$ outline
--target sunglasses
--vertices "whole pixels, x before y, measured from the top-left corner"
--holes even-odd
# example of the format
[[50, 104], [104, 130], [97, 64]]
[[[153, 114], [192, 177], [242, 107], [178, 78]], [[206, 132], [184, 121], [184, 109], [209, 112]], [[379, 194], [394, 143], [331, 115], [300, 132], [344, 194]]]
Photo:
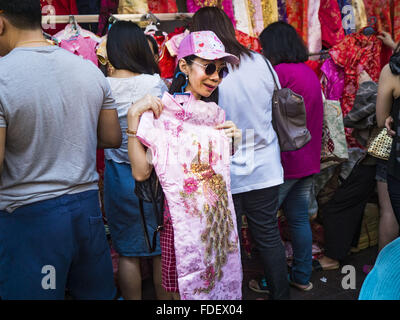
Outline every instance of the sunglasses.
[[[214, 74], [217, 69], [217, 67], [215, 63], [209, 63], [205, 65], [202, 64], [195, 61], [192, 61], [193, 63], [203, 67], [205, 70], [206, 75], [210, 76], [210, 75]], [[220, 79], [221, 79], [225, 78], [228, 74], [229, 72], [227, 67], [225, 66], [224, 66], [218, 71], [218, 75]]]

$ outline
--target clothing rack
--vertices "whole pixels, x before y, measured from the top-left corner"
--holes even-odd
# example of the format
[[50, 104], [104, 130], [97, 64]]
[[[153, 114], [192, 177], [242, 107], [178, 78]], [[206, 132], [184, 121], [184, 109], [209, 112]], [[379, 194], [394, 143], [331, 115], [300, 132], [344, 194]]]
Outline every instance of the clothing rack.
[[[149, 20], [152, 20], [152, 16], [155, 16], [158, 20], [163, 21], [169, 21], [190, 19], [193, 15], [193, 13], [160, 13], [158, 14], [149, 13], [145, 14], [117, 14], [111, 15], [118, 20], [130, 21], [137, 22]], [[72, 17], [78, 23], [97, 23], [99, 20], [99, 15], [46, 15], [42, 17], [42, 24], [61, 23], [69, 23]]]
[[323, 55], [329, 54], [329, 50], [321, 50], [320, 52], [314, 53], [309, 53], [308, 56], [312, 56]]

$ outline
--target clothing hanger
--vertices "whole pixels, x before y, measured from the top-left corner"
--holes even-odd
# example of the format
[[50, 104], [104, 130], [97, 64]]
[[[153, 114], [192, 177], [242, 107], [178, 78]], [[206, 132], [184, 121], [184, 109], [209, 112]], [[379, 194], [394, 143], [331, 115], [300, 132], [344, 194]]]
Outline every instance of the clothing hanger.
[[376, 24], [377, 20], [378, 19], [374, 16], [372, 16], [368, 18], [368, 26], [363, 30], [363, 34], [367, 36], [369, 36], [376, 33], [376, 31], [373, 26]]
[[184, 75], [182, 76], [186, 77], [186, 83], [182, 86], [180, 94], [179, 92], [175, 92], [173, 95], [174, 99], [177, 95], [182, 96], [190, 96], [190, 93], [188, 93], [184, 91], [187, 86], [189, 81], [188, 80], [187, 76], [182, 72], [178, 72], [175, 76], [176, 80], [180, 75]]
[[144, 31], [145, 34], [152, 34], [154, 31], [154, 35], [157, 36], [162, 36], [165, 34], [160, 30], [158, 29], [158, 25], [159, 27], [161, 23], [160, 20], [151, 12], [146, 13], [141, 19], [141, 21], [148, 20], [150, 20], [150, 24], [146, 26], [145, 30]]

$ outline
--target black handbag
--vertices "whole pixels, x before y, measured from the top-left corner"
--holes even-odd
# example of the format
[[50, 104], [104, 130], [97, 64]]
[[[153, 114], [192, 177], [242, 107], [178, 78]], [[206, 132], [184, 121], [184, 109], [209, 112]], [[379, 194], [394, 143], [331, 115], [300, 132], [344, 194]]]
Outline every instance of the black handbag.
[[[144, 231], [145, 240], [150, 252], [151, 253], [155, 251], [156, 245], [157, 234], [163, 227], [163, 214], [164, 194], [161, 185], [153, 167], [150, 177], [144, 181], [135, 181], [135, 187], [134, 191], [137, 196], [139, 200], [139, 206], [142, 226]], [[143, 202], [147, 202], [152, 203], [153, 207], [153, 211], [156, 217], [157, 227], [153, 235], [152, 242], [150, 245], [150, 240], [147, 228], [146, 220], [144, 210]]]

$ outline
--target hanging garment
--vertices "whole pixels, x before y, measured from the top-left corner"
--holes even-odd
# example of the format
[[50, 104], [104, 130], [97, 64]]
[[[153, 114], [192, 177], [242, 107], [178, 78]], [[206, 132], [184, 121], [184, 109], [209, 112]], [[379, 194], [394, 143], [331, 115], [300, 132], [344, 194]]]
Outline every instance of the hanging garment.
[[391, 14], [391, 1], [394, 4], [396, 1], [398, 4], [398, 1], [380, 0], [364, 0], [364, 3], [368, 18], [373, 17], [377, 19], [376, 23], [373, 27], [377, 30], [383, 30], [393, 35], [392, 21]]
[[263, 15], [264, 27], [266, 27], [270, 24], [274, 22], [278, 21], [278, 10], [277, 1], [275, 0], [261, 0], [262, 14]]
[[[308, 0], [308, 26], [309, 24], [308, 33], [308, 50], [313, 53], [320, 52], [322, 48], [321, 30], [321, 26], [318, 15], [320, 4], [320, 0]], [[315, 59], [319, 59], [317, 55]]]
[[244, 0], [232, 0], [234, 8], [235, 19], [236, 23], [236, 29], [247, 34], [252, 35], [253, 35], [253, 30], [250, 15], [248, 3], [248, 0], [242, 1]]
[[118, 14], [144, 14], [148, 12], [149, 10], [146, 0], [119, 0], [118, 10]]
[[248, 2], [251, 7], [251, 21], [253, 30], [256, 35], [260, 34], [264, 28], [263, 12], [262, 1], [260, 0], [251, 0]]
[[307, 46], [308, 43], [308, 4], [309, 0], [297, 1], [299, 0], [286, 0], [286, 7], [288, 23], [293, 26], [304, 41]]
[[175, 13], [178, 11], [176, 3], [176, 1], [170, 0], [147, 0], [148, 8], [150, 12], [155, 13]]
[[400, 42], [400, 1], [393, 1], [392, 6], [393, 4], [393, 38], [397, 44], [398, 43]]
[[153, 164], [167, 200], [172, 220], [179, 290], [182, 299], [235, 300], [241, 299], [242, 283], [242, 273], [240, 252], [235, 213], [230, 188], [230, 162], [229, 141], [223, 131], [214, 129], [215, 125], [222, 124], [225, 120], [225, 112], [214, 103], [208, 103], [195, 99], [193, 95], [174, 97], [166, 92], [162, 99], [164, 108], [160, 117], [155, 120], [152, 112], [147, 112], [142, 115], [137, 134], [142, 143], [149, 147], [153, 156]]
[[356, 28], [356, 31], [358, 31], [368, 25], [367, 20], [367, 16], [365, 6], [363, 0], [352, 0], [352, 4], [354, 12]]
[[186, 4], [188, 12], [193, 13], [197, 11], [199, 9], [203, 7], [210, 6], [215, 6], [213, 7], [219, 6], [228, 16], [232, 22], [235, 27], [236, 23], [232, 0], [221, 0], [223, 1], [217, 0], [186, 0]]
[[344, 88], [345, 82], [345, 76], [344, 72], [343, 67], [339, 66], [330, 58], [322, 64], [321, 70], [324, 76], [322, 79], [323, 88], [326, 99], [331, 100], [339, 100], [342, 96]]
[[[42, 9], [42, 16], [51, 15], [77, 15], [78, 13], [77, 5], [75, 0], [40, 0], [41, 5]], [[66, 24], [56, 24], [51, 22], [49, 24], [45, 23], [42, 26], [44, 31], [48, 34], [53, 35], [65, 28]]]
[[338, 0], [338, 2], [342, 18], [342, 25], [344, 29], [346, 35], [353, 33], [356, 31], [356, 23], [355, 18], [354, 11], [351, 0]]
[[286, 2], [286, 0], [278, 0], [277, 4], [278, 6], [278, 20], [281, 21], [287, 22]]
[[100, 8], [99, 21], [97, 35], [102, 36], [103, 36], [107, 33], [108, 21], [109, 17], [113, 14], [116, 14], [118, 10], [119, 0], [100, 0]]
[[238, 30], [235, 30], [235, 34], [237, 41], [247, 48], [251, 50], [255, 51], [259, 53], [261, 52], [261, 45], [258, 38], [256, 37], [252, 37]]
[[160, 69], [160, 74], [161, 78], [165, 79], [169, 78], [173, 78], [174, 73], [176, 66], [175, 62], [175, 58], [171, 55], [167, 48], [166, 44], [169, 39], [171, 39], [167, 36], [161, 35], [163, 36], [153, 36], [156, 41], [158, 45], [159, 51], [159, 60], [158, 64]]
[[65, 49], [83, 58], [92, 61], [98, 67], [98, 60], [96, 52], [96, 48], [98, 43], [90, 38], [85, 38], [79, 34], [78, 36], [70, 39], [61, 41], [60, 47]]
[[339, 43], [344, 39], [345, 35], [342, 23], [341, 15], [338, 3], [336, 0], [321, 0], [320, 3], [319, 13], [319, 18], [321, 26], [321, 30], [322, 44], [325, 48], [330, 48], [335, 45]]
[[[359, 32], [346, 36], [342, 42], [330, 49], [330, 56], [336, 64], [344, 68], [345, 76], [345, 84], [341, 101], [342, 112], [344, 117], [347, 115], [352, 108], [358, 88], [359, 75], [365, 70], [369, 75], [373, 81], [377, 82], [382, 68], [381, 62], [382, 46], [382, 41], [378, 39], [376, 35], [366, 36], [363, 33], [361, 29]], [[350, 147], [361, 147], [351, 135], [353, 129], [349, 128], [346, 128], [346, 135], [348, 143]]]

